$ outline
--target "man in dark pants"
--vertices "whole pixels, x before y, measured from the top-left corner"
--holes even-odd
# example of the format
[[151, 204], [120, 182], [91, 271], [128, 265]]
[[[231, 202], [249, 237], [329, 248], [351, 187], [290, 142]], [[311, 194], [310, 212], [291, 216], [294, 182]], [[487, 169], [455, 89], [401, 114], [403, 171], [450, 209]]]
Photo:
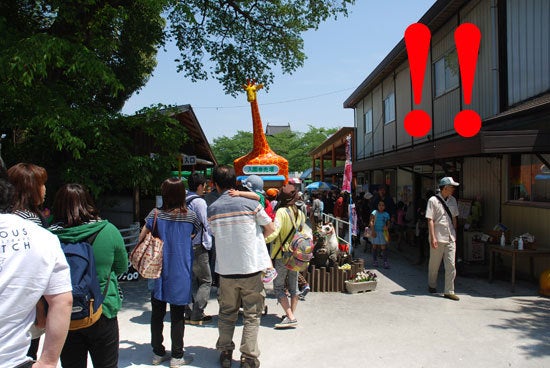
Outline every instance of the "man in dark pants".
[[205, 200], [201, 197], [204, 193], [206, 179], [202, 174], [194, 173], [188, 177], [188, 184], [189, 190], [187, 194], [186, 201], [188, 209], [195, 212], [202, 226], [202, 231], [193, 240], [194, 257], [193, 264], [193, 277], [196, 284], [196, 291], [194, 297], [192, 311], [190, 317], [190, 324], [195, 325], [204, 325], [212, 322], [212, 317], [203, 313], [209, 300], [212, 282], [212, 278], [209, 260], [209, 250], [211, 249], [212, 243], [207, 217], [207, 205]]

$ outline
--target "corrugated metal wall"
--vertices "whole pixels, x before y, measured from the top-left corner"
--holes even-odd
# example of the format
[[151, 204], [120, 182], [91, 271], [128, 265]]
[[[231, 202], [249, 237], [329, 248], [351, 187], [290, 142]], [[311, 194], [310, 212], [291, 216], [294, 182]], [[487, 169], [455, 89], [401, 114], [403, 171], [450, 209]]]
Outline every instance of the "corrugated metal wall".
[[[396, 141], [396, 120], [387, 124], [384, 123], [384, 152], [388, 152], [395, 149]], [[383, 85], [383, 100], [385, 100], [389, 95], [394, 94], [394, 105], [396, 100], [395, 94], [394, 79], [393, 75], [384, 80]], [[395, 109], [393, 112], [395, 117]]]
[[[527, 232], [535, 236], [537, 247], [549, 248], [550, 230], [550, 216], [548, 216], [548, 209], [516, 205], [505, 204], [502, 208], [502, 223], [506, 225], [509, 229], [512, 237], [518, 236]], [[534, 273], [536, 275], [550, 267], [550, 256], [544, 258], [536, 259]], [[524, 257], [518, 257], [518, 269], [523, 270], [529, 270], [528, 265], [528, 259]]]
[[355, 137], [356, 151], [356, 155], [355, 159], [365, 159], [365, 148], [366, 150], [365, 143], [365, 118], [364, 114], [366, 110], [364, 109], [365, 102], [364, 98], [363, 101], [355, 107], [355, 121], [356, 133]]
[[404, 120], [407, 113], [411, 111], [412, 99], [412, 95], [410, 77], [410, 69], [407, 67], [401, 69], [396, 75], [396, 119], [397, 123], [396, 132], [397, 133], [396, 142], [397, 148], [409, 146], [411, 145], [411, 137], [404, 128]]
[[507, 5], [507, 20], [508, 88], [508, 103], [511, 105], [546, 91], [550, 88], [550, 0], [508, 0]]
[[[472, 100], [470, 105], [466, 105], [462, 95], [462, 101], [463, 109], [470, 109], [475, 111], [484, 119], [498, 113], [498, 86], [494, 83], [498, 77], [494, 70], [497, 66], [498, 60], [493, 60], [493, 54], [496, 59], [498, 52], [498, 44], [495, 37], [493, 36], [492, 13], [490, 0], [479, 1], [475, 7], [466, 9], [461, 14], [461, 24], [467, 22], [475, 24], [480, 30], [481, 37], [474, 82], [472, 90]], [[494, 22], [498, 21], [495, 17]], [[496, 16], [496, 9], [494, 9], [495, 14]]]
[[383, 133], [384, 129], [383, 112], [382, 86], [378, 86], [372, 93], [373, 99], [372, 98], [373, 108], [373, 138], [374, 154], [383, 153]]
[[[432, 107], [433, 98], [432, 87], [432, 81], [433, 79], [431, 69], [431, 62], [430, 64], [431, 56], [431, 49], [428, 57], [428, 61], [426, 67], [423, 87], [422, 90], [422, 97], [421, 101], [419, 105], [415, 105], [414, 103], [412, 109], [417, 110], [422, 110], [426, 112], [432, 119], [433, 124]], [[424, 137], [414, 139], [415, 144], [427, 141], [428, 140], [427, 135]], [[411, 90], [411, 97], [414, 101], [414, 97]]]
[[500, 192], [500, 179], [501, 159], [494, 157], [473, 157], [464, 159], [462, 174], [462, 190], [461, 194], [463, 199], [475, 199], [477, 195], [481, 197], [482, 207], [482, 230], [489, 230], [493, 228], [495, 224], [499, 223], [499, 208], [501, 203]]
[[[456, 88], [434, 99], [433, 105], [434, 137], [439, 138], [454, 133], [454, 117], [460, 110], [460, 89]], [[455, 49], [454, 37], [454, 33], [457, 23], [457, 17], [455, 16], [444, 26], [432, 35], [432, 75], [433, 73], [433, 64]], [[435, 91], [434, 81], [431, 86]]]

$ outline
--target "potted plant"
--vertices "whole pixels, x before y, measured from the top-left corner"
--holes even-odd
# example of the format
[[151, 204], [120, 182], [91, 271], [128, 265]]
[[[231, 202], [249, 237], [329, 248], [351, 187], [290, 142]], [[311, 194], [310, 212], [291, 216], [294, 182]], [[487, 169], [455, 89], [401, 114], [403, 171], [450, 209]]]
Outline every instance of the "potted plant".
[[376, 273], [364, 269], [363, 271], [357, 272], [353, 278], [349, 280], [345, 281], [345, 284], [347, 292], [352, 294], [354, 293], [358, 293], [362, 292], [371, 291], [375, 289], [377, 284], [377, 277]]

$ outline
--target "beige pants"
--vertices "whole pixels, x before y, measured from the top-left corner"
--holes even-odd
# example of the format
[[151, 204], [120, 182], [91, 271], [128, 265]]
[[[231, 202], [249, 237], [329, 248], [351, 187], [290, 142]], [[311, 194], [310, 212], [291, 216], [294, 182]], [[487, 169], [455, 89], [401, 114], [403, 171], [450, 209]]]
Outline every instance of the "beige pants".
[[430, 246], [430, 252], [428, 278], [429, 276], [428, 284], [430, 288], [437, 288], [437, 278], [442, 259], [443, 259], [445, 271], [445, 279], [444, 294], [454, 294], [454, 282], [456, 275], [455, 261], [456, 245], [452, 240], [450, 243], [438, 242], [437, 250]]
[[229, 350], [233, 351], [235, 347], [233, 340], [233, 336], [238, 315], [239, 309], [242, 305], [243, 311], [243, 329], [240, 348], [240, 352], [246, 357], [257, 358], [260, 354], [257, 339], [260, 323], [260, 319], [264, 309], [265, 296], [266, 296], [263, 282], [261, 281], [261, 273], [254, 276], [243, 278], [226, 278], [220, 275], [220, 285], [218, 298], [219, 306], [218, 328], [219, 332], [219, 337], [215, 347], [220, 351]]

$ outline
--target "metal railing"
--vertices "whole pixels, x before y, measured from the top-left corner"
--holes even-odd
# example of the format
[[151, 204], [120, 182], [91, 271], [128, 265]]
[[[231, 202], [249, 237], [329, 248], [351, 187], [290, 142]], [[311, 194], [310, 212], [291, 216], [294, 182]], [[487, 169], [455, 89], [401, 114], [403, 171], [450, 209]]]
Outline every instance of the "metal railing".
[[[119, 229], [120, 232], [124, 241], [125, 246], [129, 254], [133, 249], [138, 243], [140, 231], [140, 225], [137, 221], [128, 227]], [[129, 270], [118, 276], [118, 281], [137, 281], [139, 278], [139, 274], [131, 265], [128, 261], [128, 269]]]
[[119, 229], [120, 232], [124, 241], [126, 247], [128, 251], [131, 251], [137, 244], [139, 239], [140, 229], [140, 223], [136, 222], [132, 224], [127, 228], [123, 228]]

